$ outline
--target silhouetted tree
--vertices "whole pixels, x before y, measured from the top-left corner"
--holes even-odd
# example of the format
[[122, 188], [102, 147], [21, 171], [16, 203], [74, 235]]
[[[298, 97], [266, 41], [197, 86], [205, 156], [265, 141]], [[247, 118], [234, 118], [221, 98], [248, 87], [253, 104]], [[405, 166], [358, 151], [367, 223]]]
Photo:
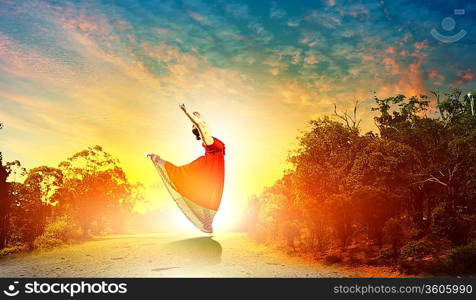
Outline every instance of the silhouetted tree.
[[8, 223], [7, 216], [9, 212], [10, 205], [9, 190], [9, 185], [7, 182], [8, 172], [6, 168], [3, 164], [3, 160], [0, 152], [0, 249], [2, 249], [6, 246], [7, 236], [7, 225]]

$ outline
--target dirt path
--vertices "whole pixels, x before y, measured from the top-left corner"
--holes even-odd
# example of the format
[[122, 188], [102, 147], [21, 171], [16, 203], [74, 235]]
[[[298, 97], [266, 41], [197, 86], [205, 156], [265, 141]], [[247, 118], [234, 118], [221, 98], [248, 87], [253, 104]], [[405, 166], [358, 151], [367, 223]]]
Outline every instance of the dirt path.
[[306, 264], [299, 260], [282, 254], [251, 241], [244, 233], [223, 233], [212, 237], [192, 237], [180, 235], [162, 234], [153, 234], [114, 236], [106, 237], [83, 243], [64, 247], [48, 251], [17, 255], [0, 259], [0, 277], [347, 277], [352, 276], [344, 271], [318, 264]]

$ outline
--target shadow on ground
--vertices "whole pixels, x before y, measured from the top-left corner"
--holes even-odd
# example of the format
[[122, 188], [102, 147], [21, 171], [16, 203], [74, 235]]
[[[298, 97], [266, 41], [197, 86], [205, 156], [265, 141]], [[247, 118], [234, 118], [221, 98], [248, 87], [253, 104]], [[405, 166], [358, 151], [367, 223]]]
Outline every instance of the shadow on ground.
[[222, 250], [222, 246], [216, 241], [211, 238], [213, 237], [201, 237], [197, 238], [194, 238], [176, 241], [168, 244], [166, 248], [170, 251], [176, 256], [180, 257], [183, 259], [190, 261], [191, 264], [198, 265], [206, 265], [219, 264], [221, 261]]

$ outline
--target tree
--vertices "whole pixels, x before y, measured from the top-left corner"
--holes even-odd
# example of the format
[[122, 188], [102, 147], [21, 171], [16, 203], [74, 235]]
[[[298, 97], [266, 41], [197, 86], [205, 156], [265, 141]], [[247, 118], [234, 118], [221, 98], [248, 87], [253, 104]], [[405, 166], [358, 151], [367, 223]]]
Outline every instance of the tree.
[[[280, 225], [288, 222], [290, 215], [296, 216], [291, 220], [301, 227], [301, 240], [310, 239], [310, 251], [324, 249], [323, 245], [345, 246], [358, 234], [364, 233], [381, 248], [385, 239], [392, 245], [393, 257], [397, 258], [404, 235], [415, 240], [424, 238], [435, 244], [446, 244], [435, 237], [460, 246], [474, 238], [474, 223], [476, 212], [476, 120], [469, 97], [462, 97], [461, 91], [454, 89], [441, 96], [435, 92], [437, 115], [430, 110], [430, 102], [425, 95], [408, 97], [401, 95], [382, 99], [374, 97], [376, 105], [372, 110], [378, 112], [374, 119], [379, 133], [360, 134], [356, 113], [338, 112], [334, 105], [334, 112], [338, 122], [326, 117], [310, 121], [310, 127], [298, 139], [298, 148], [290, 154], [289, 159], [293, 166], [284, 177], [255, 198], [251, 203], [254, 213], [252, 219], [257, 225], [255, 231], [263, 232], [275, 239], [280, 239]], [[361, 242], [357, 247], [366, 247], [365, 243]], [[421, 243], [413, 241], [409, 245]]]
[[380, 249], [383, 244], [383, 229], [386, 222], [392, 217], [397, 216], [400, 210], [398, 208], [401, 198], [389, 191], [386, 191], [382, 189], [370, 186], [364, 186], [355, 191], [352, 196], [352, 200], [353, 200], [357, 209], [357, 215], [359, 223], [367, 230], [368, 238], [375, 241]]
[[337, 112], [337, 106], [338, 105], [334, 104], [334, 116], [342, 120], [347, 127], [348, 128], [352, 130], [359, 130], [360, 122], [361, 124], [361, 119], [357, 119], [357, 111], [359, 103], [357, 99], [354, 104], [354, 108], [353, 109], [352, 114], [350, 114], [346, 111], [342, 112]]
[[[18, 176], [22, 176], [26, 174], [26, 170], [22, 167], [19, 161], [15, 161], [4, 164], [3, 159], [2, 153], [0, 151], [0, 250], [7, 246], [8, 239], [9, 221], [9, 217], [11, 210], [12, 199], [11, 186], [11, 182], [7, 182], [11, 178], [14, 183]], [[0, 131], [3, 127], [3, 123], [0, 122]]]
[[385, 238], [392, 244], [393, 256], [395, 260], [398, 258], [401, 245], [404, 233], [403, 234], [403, 229], [401, 224], [401, 220], [397, 218], [390, 218], [385, 224], [383, 230]]
[[323, 207], [325, 212], [326, 212], [327, 220], [332, 228], [335, 236], [340, 242], [341, 245], [344, 249], [348, 244], [350, 239], [354, 231], [355, 213], [354, 215], [355, 208], [355, 204], [352, 200], [350, 196], [346, 194], [336, 194], [329, 197], [324, 203]]
[[445, 127], [453, 123], [458, 121], [462, 118], [466, 116], [473, 116], [470, 97], [467, 95], [461, 98], [462, 91], [456, 88], [452, 88], [443, 94], [447, 98], [441, 101], [441, 96], [439, 92], [432, 91], [432, 93], [435, 97], [437, 103], [437, 107], [439, 111], [441, 120], [444, 122]]
[[[418, 183], [427, 195], [427, 198], [439, 199], [439, 201], [432, 204], [428, 203], [427, 217], [430, 218], [431, 210], [442, 202], [446, 208], [448, 214], [454, 214], [458, 205], [467, 205], [474, 207], [472, 200], [474, 194], [471, 182], [474, 178], [476, 151], [474, 147], [476, 127], [476, 120], [471, 111], [471, 104], [468, 96], [461, 97], [462, 93], [459, 89], [451, 89], [443, 95], [447, 98], [443, 99], [438, 92], [433, 92], [436, 98], [437, 105], [440, 115], [440, 119], [432, 119], [433, 125], [425, 132], [419, 134], [421, 142], [428, 145], [428, 150], [421, 153], [426, 159], [423, 164]], [[440, 195], [438, 196], [432, 195], [428, 197], [435, 189]], [[435, 142], [428, 143], [429, 138]]]
[[293, 178], [294, 178], [298, 195], [304, 201], [321, 201], [329, 194], [340, 193], [344, 187], [345, 179], [352, 166], [353, 160], [366, 142], [366, 139], [359, 137], [358, 130], [348, 128], [339, 122], [333, 121], [327, 118], [310, 121], [311, 129], [303, 134], [299, 141], [299, 147], [289, 158], [295, 169]]
[[[406, 96], [399, 94], [399, 95], [382, 99], [381, 99], [374, 95], [374, 100], [378, 106], [371, 109], [373, 111], [379, 111], [381, 115], [374, 117], [376, 125], [379, 129], [380, 133], [382, 137], [390, 137], [394, 134], [410, 125], [420, 118], [428, 110], [429, 102], [427, 95], [413, 96], [407, 100]], [[397, 109], [394, 109], [395, 105]]]
[[2, 249], [6, 246], [7, 236], [7, 216], [9, 212], [10, 204], [9, 191], [9, 185], [7, 181], [8, 173], [7, 168], [3, 164], [1, 153], [0, 154], [0, 249]]
[[408, 196], [408, 208], [414, 220], [419, 227], [425, 225], [424, 221], [424, 209], [425, 205], [424, 201], [426, 198], [426, 220], [430, 216], [432, 207], [436, 205], [434, 200], [435, 186], [429, 183], [438, 177], [442, 171], [441, 167], [447, 165], [449, 157], [447, 149], [450, 136], [448, 131], [440, 120], [432, 118], [428, 118], [425, 113], [428, 111], [429, 105], [428, 97], [423, 95], [408, 98], [403, 95], [398, 95], [394, 97], [389, 97], [384, 99], [374, 98], [377, 106], [372, 108], [373, 111], [379, 111], [381, 114], [374, 118], [382, 139], [396, 142], [411, 148], [417, 158], [410, 178], [412, 182]]
[[[310, 121], [311, 128], [299, 138], [299, 148], [288, 158], [294, 167], [292, 178], [295, 201], [302, 206], [302, 214], [310, 231], [312, 244], [320, 245], [327, 244], [328, 233], [332, 232], [343, 246], [347, 245], [352, 233], [352, 225], [353, 219], [351, 209], [349, 198], [346, 189], [346, 180], [355, 160], [359, 153], [373, 137], [371, 135], [359, 136], [359, 130], [355, 123], [345, 124], [325, 118]], [[338, 208], [342, 209], [344, 219], [339, 218]], [[320, 249], [326, 248], [319, 246]]]
[[356, 158], [347, 180], [347, 187], [360, 211], [360, 219], [362, 224], [366, 224], [369, 237], [376, 240], [380, 247], [382, 244], [382, 230], [383, 226], [388, 219], [401, 213], [403, 209], [407, 208], [407, 212], [411, 213], [411, 208], [405, 205], [405, 199], [410, 199], [413, 179], [416, 171], [419, 165], [418, 156], [412, 148], [406, 145], [393, 141], [378, 139], [368, 144], [359, 154]]
[[109, 228], [109, 229], [117, 232], [122, 230], [123, 221], [121, 217], [124, 211], [130, 212], [132, 206], [128, 200], [131, 193], [131, 186], [128, 181], [124, 172], [119, 166], [119, 161], [106, 152], [99, 146], [94, 146], [75, 154], [66, 160], [60, 163], [59, 167], [64, 175], [64, 183], [58, 194], [59, 199], [58, 204], [57, 214], [67, 214], [72, 216], [78, 223], [82, 227], [84, 234], [88, 234], [92, 230], [99, 233]]
[[63, 175], [59, 169], [45, 166], [41, 166], [30, 170], [23, 184], [17, 183], [12, 194], [13, 203], [12, 218], [15, 220], [11, 223], [16, 229], [24, 242], [33, 243], [34, 239], [42, 234], [47, 222], [47, 218], [50, 216], [52, 207], [55, 203], [52, 199], [62, 185]]
[[[0, 249], [3, 249], [6, 245], [6, 230], [7, 222], [6, 218], [8, 211], [10, 205], [8, 197], [8, 185], [7, 181], [8, 173], [3, 163], [3, 157], [0, 151]], [[3, 127], [3, 123], [0, 122], [0, 131]]]

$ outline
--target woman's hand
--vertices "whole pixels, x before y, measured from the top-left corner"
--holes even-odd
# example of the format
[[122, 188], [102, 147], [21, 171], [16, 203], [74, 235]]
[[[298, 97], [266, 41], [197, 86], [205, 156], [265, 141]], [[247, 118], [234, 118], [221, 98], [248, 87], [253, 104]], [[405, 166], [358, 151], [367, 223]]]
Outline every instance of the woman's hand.
[[180, 109], [182, 109], [185, 113], [186, 111], [186, 109], [185, 104], [181, 104], [179, 105]]
[[159, 155], [155, 154], [151, 153], [153, 154], [150, 154], [151, 159], [155, 162], [159, 162], [161, 159]]
[[159, 155], [155, 154], [149, 154], [149, 155], [154, 163], [157, 163], [163, 166], [164, 165], [166, 161], [162, 159]]

